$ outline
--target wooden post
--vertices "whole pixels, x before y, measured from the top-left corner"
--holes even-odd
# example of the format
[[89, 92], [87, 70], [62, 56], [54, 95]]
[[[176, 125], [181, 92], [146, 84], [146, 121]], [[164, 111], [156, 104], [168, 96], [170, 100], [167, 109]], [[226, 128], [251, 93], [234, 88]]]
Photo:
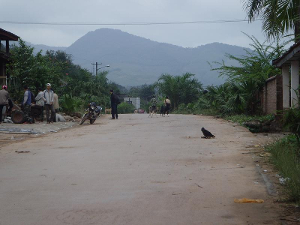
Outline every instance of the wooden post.
[[299, 90], [298, 92], [299, 84], [299, 61], [292, 61], [291, 66], [291, 107], [298, 107], [298, 96]]
[[283, 109], [287, 109], [290, 108], [290, 74], [289, 69], [290, 71], [290, 66], [288, 65], [284, 65], [282, 68], [282, 83], [283, 101]]
[[9, 54], [9, 40], [6, 40], [6, 53]]

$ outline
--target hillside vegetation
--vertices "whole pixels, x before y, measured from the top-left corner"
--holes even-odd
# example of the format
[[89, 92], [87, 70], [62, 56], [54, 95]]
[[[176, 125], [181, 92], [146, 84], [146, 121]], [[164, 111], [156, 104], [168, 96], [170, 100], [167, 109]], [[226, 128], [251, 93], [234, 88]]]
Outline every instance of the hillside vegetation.
[[[100, 29], [90, 32], [85, 35], [68, 47], [60, 49], [71, 55], [74, 63], [91, 71], [92, 67], [91, 63], [97, 62], [110, 65], [108, 79], [124, 86], [134, 86], [154, 83], [163, 74], [169, 74], [180, 75], [186, 73], [195, 74], [195, 78], [199, 80], [205, 85], [218, 85], [224, 83], [225, 79], [219, 77], [218, 71], [212, 71], [208, 62], [217, 61], [223, 61], [229, 64], [237, 65], [234, 61], [225, 57], [226, 53], [231, 54], [236, 56], [240, 56], [244, 54], [244, 48], [240, 47], [217, 43], [208, 44], [194, 48], [185, 48], [169, 44], [156, 42], [151, 40], [126, 33], [119, 30], [109, 29]], [[48, 50], [52, 47], [42, 46], [34, 46], [36, 51], [43, 50]]]

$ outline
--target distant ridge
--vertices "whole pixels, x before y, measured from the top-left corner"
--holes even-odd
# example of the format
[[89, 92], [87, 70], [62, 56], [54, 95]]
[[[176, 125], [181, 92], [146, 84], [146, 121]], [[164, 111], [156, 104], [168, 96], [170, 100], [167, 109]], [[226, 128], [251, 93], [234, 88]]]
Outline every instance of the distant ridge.
[[[180, 75], [187, 72], [193, 73], [204, 85], [217, 85], [223, 83], [226, 78], [220, 78], [216, 71], [212, 71], [208, 62], [218, 61], [219, 62], [224, 61], [230, 63], [225, 56], [226, 52], [233, 55], [242, 55], [245, 53], [244, 48], [241, 47], [218, 43], [207, 44], [196, 48], [185, 48], [169, 44], [152, 41], [148, 39], [140, 37], [119, 30], [106, 28], [89, 32], [85, 35], [77, 40], [70, 46], [66, 48], [55, 48], [58, 50], [64, 50], [73, 56], [74, 63], [78, 64], [89, 70], [92, 68], [91, 63], [96, 62], [100, 62], [104, 65], [110, 65], [108, 78], [117, 83], [124, 86], [131, 86], [154, 83], [163, 73], [168, 73], [174, 75]], [[51, 49], [51, 47], [45, 46], [40, 46], [47, 50]], [[187, 34], [187, 37], [192, 34]]]

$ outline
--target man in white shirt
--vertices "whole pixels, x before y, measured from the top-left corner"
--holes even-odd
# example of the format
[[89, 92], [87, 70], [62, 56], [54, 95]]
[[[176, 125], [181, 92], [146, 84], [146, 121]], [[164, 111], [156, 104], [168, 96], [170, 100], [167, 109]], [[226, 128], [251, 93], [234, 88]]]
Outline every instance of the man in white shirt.
[[[45, 103], [45, 107], [44, 105], [46, 112], [47, 122], [48, 124], [54, 121], [54, 117], [53, 119], [54, 113], [53, 100], [53, 96], [54, 92], [51, 89], [51, 84], [49, 83], [47, 83], [47, 88], [44, 92]], [[51, 115], [50, 117], [50, 113], [51, 111]]]

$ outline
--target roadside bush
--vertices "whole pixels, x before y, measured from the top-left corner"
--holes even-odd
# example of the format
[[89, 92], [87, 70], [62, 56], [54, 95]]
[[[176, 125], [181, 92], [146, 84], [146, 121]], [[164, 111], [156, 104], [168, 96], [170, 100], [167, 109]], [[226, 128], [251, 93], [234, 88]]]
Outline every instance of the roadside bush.
[[261, 123], [267, 123], [273, 121], [275, 118], [276, 117], [272, 114], [270, 114], [262, 116], [251, 116], [243, 114], [239, 115], [237, 115], [229, 116], [225, 117], [226, 120], [229, 120], [238, 123], [242, 125], [247, 122], [253, 121], [257, 121]]
[[292, 108], [288, 110], [284, 113], [284, 115], [283, 126], [288, 129], [288, 130], [294, 134], [297, 139], [298, 146], [300, 146], [300, 112], [299, 108]]
[[64, 94], [60, 99], [60, 106], [65, 113], [70, 114], [77, 112], [79, 112], [83, 111], [84, 108], [82, 107], [84, 106], [83, 101], [82, 99], [75, 97], [73, 97], [67, 94]]
[[122, 103], [118, 105], [118, 113], [121, 114], [129, 114], [134, 112], [135, 108], [133, 105], [126, 102], [122, 102]]
[[279, 170], [281, 176], [285, 178], [286, 186], [286, 190], [290, 201], [300, 202], [300, 161], [299, 148], [297, 139], [295, 135], [291, 135], [270, 145], [266, 147], [266, 150], [270, 152], [272, 156], [271, 159], [276, 168]]

